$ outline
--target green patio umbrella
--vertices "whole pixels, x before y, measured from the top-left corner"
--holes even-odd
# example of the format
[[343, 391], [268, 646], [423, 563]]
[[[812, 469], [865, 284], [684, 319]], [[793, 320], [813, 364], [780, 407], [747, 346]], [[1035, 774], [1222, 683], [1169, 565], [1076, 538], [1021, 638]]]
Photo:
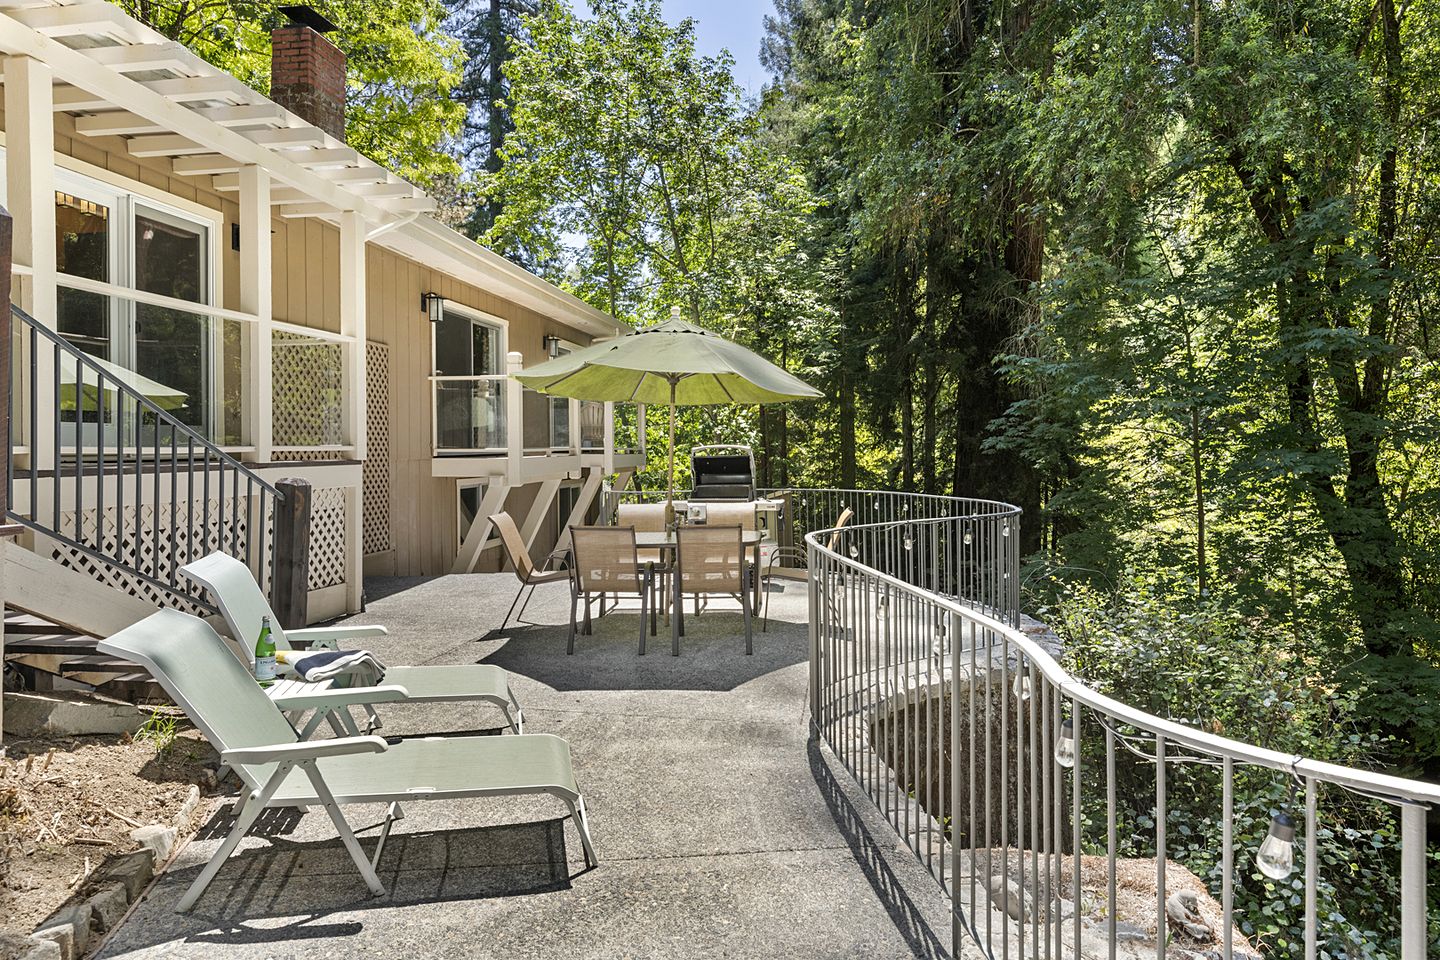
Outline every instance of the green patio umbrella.
[[670, 410], [668, 499], [673, 501], [675, 407], [680, 405], [763, 404], [818, 397], [820, 392], [746, 348], [681, 319], [677, 308], [669, 321], [587, 347], [515, 373], [521, 383], [541, 393], [583, 400], [667, 404]]

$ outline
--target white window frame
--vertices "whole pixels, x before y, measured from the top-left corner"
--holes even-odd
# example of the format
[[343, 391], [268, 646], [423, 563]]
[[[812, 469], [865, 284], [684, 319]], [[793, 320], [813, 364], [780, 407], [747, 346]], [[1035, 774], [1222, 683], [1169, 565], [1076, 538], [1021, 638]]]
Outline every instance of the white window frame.
[[[137, 293], [133, 271], [133, 225], [137, 205], [205, 229], [206, 240], [205, 297], [196, 303], [196, 314], [206, 314], [205, 307], [218, 308], [224, 286], [222, 238], [225, 222], [224, 212], [174, 195], [158, 187], [126, 177], [62, 153], [55, 152], [55, 189], [109, 205], [113, 219], [114, 242], [110, 244], [109, 296], [118, 309], [112, 311], [112, 324], [119, 322], [127, 337], [112, 361], [127, 366], [134, 362], [134, 302], [126, 294]], [[204, 380], [207, 396], [205, 434], [219, 443], [223, 416], [220, 356], [223, 345], [223, 327], [212, 317]], [[8, 201], [7, 161], [4, 134], [0, 130], [0, 203]], [[70, 275], [59, 272], [61, 279]]]

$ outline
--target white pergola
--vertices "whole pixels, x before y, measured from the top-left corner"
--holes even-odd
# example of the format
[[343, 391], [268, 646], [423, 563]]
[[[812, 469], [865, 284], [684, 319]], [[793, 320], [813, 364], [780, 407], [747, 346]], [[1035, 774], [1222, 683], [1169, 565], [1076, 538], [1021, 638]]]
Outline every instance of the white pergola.
[[[240, 235], [239, 310], [205, 306], [203, 313], [246, 323], [251, 386], [270, 383], [272, 332], [289, 326], [274, 321], [271, 300], [271, 215], [321, 218], [338, 226], [340, 237], [340, 340], [345, 344], [345, 437], [355, 459], [365, 458], [365, 248], [367, 240], [436, 208], [432, 199], [369, 159], [102, 0], [0, 0], [0, 55], [3, 59], [8, 195], [14, 222], [18, 300], [40, 323], [55, 324], [57, 285], [55, 219], [55, 112], [71, 113], [79, 137], [126, 137], [128, 154], [137, 158], [171, 158], [175, 176], [203, 178], [211, 190], [238, 194]], [[256, 461], [271, 460], [270, 390], [247, 390], [245, 418]], [[56, 461], [51, 437], [28, 438], [36, 463], [47, 468]], [[196, 305], [131, 291], [124, 295], [192, 312]], [[39, 375], [54, 377], [41, 355]], [[326, 338], [324, 331], [294, 329]]]

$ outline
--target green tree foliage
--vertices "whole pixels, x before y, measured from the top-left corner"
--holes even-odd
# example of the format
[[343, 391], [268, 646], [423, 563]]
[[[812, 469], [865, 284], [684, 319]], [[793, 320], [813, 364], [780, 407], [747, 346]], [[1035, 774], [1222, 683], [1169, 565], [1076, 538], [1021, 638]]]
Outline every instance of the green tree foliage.
[[[504, 65], [510, 59], [514, 38], [524, 35], [523, 17], [538, 13], [536, 0], [445, 0], [450, 14], [444, 29], [460, 41], [465, 61], [461, 80], [451, 95], [465, 107], [465, 121], [457, 142], [457, 154], [463, 168], [470, 174], [482, 171], [494, 175], [501, 166], [501, 150], [513, 124], [505, 104], [509, 86], [504, 75]], [[499, 209], [493, 196], [485, 201], [471, 204], [459, 226], [470, 236], [480, 238], [494, 225]], [[474, 183], [467, 178], [464, 189], [473, 190]]]
[[[441, 30], [446, 11], [441, 0], [332, 0], [318, 8], [340, 28], [329, 37], [348, 55], [347, 141], [363, 153], [422, 186], [460, 171], [456, 160], [445, 150], [446, 141], [458, 133], [465, 108], [449, 97], [460, 78], [461, 54], [459, 44]], [[114, 0], [123, 10], [164, 35], [184, 43], [203, 58], [266, 94], [270, 83], [270, 30], [285, 21], [272, 4], [241, 0]]]
[[1381, 730], [1393, 736], [1392, 762], [1413, 768], [1440, 757], [1435, 661], [1440, 590], [1434, 570], [1440, 379], [1432, 328], [1437, 181], [1433, 6], [1327, 0], [1230, 6], [1115, 0], [1091, 4], [986, 3], [922, 0], [863, 6], [834, 0], [782, 0], [764, 53], [777, 78], [766, 107], [811, 178], [832, 260], [844, 267], [833, 299], [846, 340], [901, 347], [838, 355], [838, 416], [854, 411], [896, 455], [900, 485], [990, 495], [1026, 506], [1037, 582], [1061, 593], [1078, 579], [1117, 580], [1128, 569], [1285, 625], [1296, 644], [1322, 649]]
[[[549, 2], [528, 19], [505, 68], [513, 130], [504, 143], [499, 170], [482, 178], [482, 196], [501, 210], [484, 241], [513, 256], [539, 264], [550, 276], [615, 316], [645, 323], [665, 318], [674, 305], [704, 325], [755, 344], [776, 358], [802, 369], [813, 359], [793, 335], [803, 324], [821, 321], [825, 311], [814, 291], [825, 266], [810, 263], [807, 245], [811, 199], [803, 174], [765, 137], [753, 112], [742, 102], [728, 56], [709, 58], [696, 54], [693, 21], [667, 24], [656, 0], [603, 0], [584, 18], [562, 2]], [[692, 442], [753, 438], [762, 427], [755, 411], [693, 411], [682, 420], [681, 451]], [[779, 481], [791, 460], [783, 449], [791, 412], [768, 415], [762, 428], [779, 439], [775, 466], [762, 462], [762, 471]], [[658, 437], [663, 418], [650, 419]]]

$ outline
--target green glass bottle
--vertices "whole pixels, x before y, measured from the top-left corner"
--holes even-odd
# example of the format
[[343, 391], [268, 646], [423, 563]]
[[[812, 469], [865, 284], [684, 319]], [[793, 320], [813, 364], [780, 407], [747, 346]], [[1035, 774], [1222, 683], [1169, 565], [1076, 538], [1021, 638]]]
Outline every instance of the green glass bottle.
[[262, 617], [262, 626], [254, 650], [254, 675], [261, 687], [268, 687], [274, 683], [276, 674], [276, 650], [272, 635], [270, 617]]

